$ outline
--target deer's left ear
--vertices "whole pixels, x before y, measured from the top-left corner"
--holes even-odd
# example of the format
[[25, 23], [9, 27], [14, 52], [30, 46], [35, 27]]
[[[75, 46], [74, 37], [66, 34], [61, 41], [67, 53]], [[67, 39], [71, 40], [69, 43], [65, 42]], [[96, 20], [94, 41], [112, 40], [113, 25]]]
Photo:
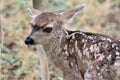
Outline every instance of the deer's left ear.
[[62, 18], [63, 21], [66, 21], [72, 18], [75, 14], [76, 13], [82, 10], [86, 5], [87, 4], [82, 4], [82, 5], [76, 8], [74, 8], [70, 10], [60, 13], [59, 13], [61, 18]]
[[30, 17], [33, 18], [42, 12], [40, 12], [40, 11], [33, 8], [27, 8], [27, 10], [30, 14]]

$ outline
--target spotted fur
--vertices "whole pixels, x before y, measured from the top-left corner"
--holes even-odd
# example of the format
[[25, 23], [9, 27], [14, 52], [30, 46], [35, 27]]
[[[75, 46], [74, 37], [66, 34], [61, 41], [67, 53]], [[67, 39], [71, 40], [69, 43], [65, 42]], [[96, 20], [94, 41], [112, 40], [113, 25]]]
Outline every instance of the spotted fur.
[[[62, 37], [61, 41], [57, 40], [59, 41], [56, 46], [57, 46], [56, 48], [52, 49], [52, 52], [49, 52], [48, 55], [49, 59], [59, 68], [63, 71], [64, 78], [67, 80], [80, 80], [80, 76], [82, 75], [82, 78], [85, 80], [117, 80], [116, 77], [117, 73], [114, 65], [117, 59], [120, 59], [120, 42], [117, 40], [113, 38], [103, 35], [99, 34], [89, 33], [79, 31], [71, 32], [73, 31], [63, 30], [65, 31], [65, 35]], [[59, 43], [60, 41], [62, 43]], [[59, 44], [61, 45], [58, 45]]]
[[[113, 67], [118, 56], [120, 59], [120, 42], [117, 40], [107, 36], [99, 34], [89, 33], [78, 31], [72, 32], [66, 31], [67, 33], [66, 38], [64, 43], [63, 41], [64, 48], [61, 47], [61, 52], [59, 54], [60, 56], [58, 57], [67, 57], [62, 61], [66, 60], [65, 63], [63, 62], [64, 65], [68, 65], [69, 68], [74, 71], [75, 69], [75, 67], [77, 67], [76, 74], [73, 73], [74, 76], [79, 75], [79, 72], [81, 72], [83, 79], [88, 80], [98, 80], [96, 79], [103, 80], [115, 80], [116, 71], [112, 68], [115, 68]], [[66, 52], [67, 50], [67, 54]], [[66, 62], [67, 60], [67, 64]], [[63, 69], [65, 69], [64, 67]], [[70, 33], [72, 34], [69, 34]]]

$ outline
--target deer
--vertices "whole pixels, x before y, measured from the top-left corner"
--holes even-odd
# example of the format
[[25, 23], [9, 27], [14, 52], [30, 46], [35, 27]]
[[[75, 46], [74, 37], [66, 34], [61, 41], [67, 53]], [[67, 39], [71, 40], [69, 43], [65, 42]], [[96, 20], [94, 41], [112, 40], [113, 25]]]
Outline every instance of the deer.
[[28, 8], [29, 13], [32, 18], [30, 22], [30, 24], [32, 28], [32, 30], [30, 34], [25, 40], [25, 44], [30, 46], [35, 45], [42, 45], [47, 56], [50, 62], [54, 63], [56, 67], [62, 71], [63, 76], [64, 80], [120, 80], [120, 78], [118, 72], [120, 71], [119, 68], [117, 70], [116, 66], [119, 66], [120, 54], [120, 39], [117, 39], [113, 37], [103, 34], [98, 33], [84, 32], [79, 30], [73, 31], [66, 29], [63, 24], [70, 20], [74, 15], [83, 9], [83, 8], [87, 5], [83, 4], [78, 7], [65, 11], [59, 13], [47, 12], [42, 12], [38, 10], [32, 8]]

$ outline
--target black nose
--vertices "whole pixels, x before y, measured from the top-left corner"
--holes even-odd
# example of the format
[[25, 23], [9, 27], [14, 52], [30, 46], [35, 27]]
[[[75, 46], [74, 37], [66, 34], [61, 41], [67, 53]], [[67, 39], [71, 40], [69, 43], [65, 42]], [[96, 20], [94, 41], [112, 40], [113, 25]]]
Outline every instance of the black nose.
[[31, 45], [35, 43], [34, 42], [32, 38], [28, 37], [27, 37], [25, 41], [26, 46], [27, 45]]

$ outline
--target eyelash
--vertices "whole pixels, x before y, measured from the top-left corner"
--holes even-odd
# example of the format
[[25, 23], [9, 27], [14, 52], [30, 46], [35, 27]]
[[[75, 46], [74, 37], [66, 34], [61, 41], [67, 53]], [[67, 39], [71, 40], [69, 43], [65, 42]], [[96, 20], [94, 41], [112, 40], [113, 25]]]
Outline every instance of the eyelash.
[[50, 32], [52, 31], [52, 27], [48, 27], [44, 29], [43, 28], [43, 32], [51, 33]]

